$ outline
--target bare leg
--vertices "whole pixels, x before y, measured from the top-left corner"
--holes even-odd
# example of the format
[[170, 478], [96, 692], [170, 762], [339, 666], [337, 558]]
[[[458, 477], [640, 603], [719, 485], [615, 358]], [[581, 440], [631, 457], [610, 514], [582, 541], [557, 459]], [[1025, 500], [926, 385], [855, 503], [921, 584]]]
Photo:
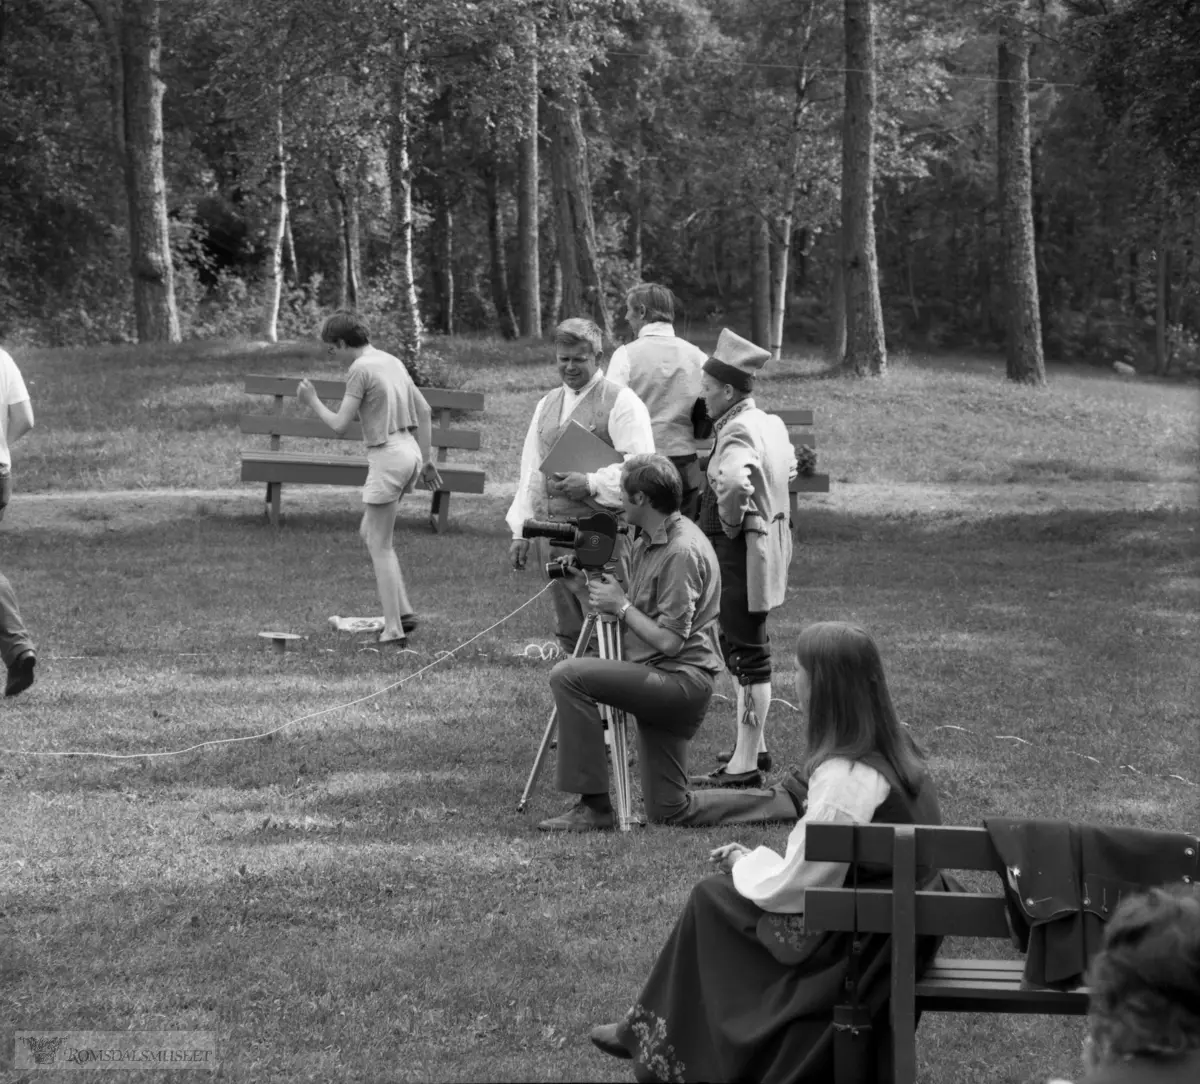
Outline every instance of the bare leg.
[[360, 532], [372, 561], [385, 623], [379, 638], [384, 640], [404, 637], [400, 615], [412, 612], [393, 541], [398, 499], [384, 504], [369, 504], [365, 506]]

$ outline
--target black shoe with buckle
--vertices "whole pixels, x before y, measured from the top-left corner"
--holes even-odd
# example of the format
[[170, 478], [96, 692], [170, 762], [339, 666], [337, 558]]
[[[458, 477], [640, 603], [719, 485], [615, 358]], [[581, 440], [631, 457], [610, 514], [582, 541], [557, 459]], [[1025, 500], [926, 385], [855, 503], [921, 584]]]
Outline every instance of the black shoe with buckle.
[[[769, 772], [772, 768], [773, 762], [771, 754], [767, 751], [762, 751], [757, 754], [757, 768], [763, 772]], [[716, 760], [719, 764], [725, 765], [733, 758], [734, 750], [731, 749], [717, 754]]]
[[620, 1031], [621, 1025], [617, 1023], [611, 1023], [598, 1026], [592, 1029], [589, 1036], [592, 1042], [603, 1052], [617, 1058], [628, 1060], [632, 1058], [632, 1054], [620, 1039]]
[[17, 695], [30, 687], [34, 681], [34, 668], [36, 664], [36, 656], [33, 651], [27, 651], [21, 655], [8, 667], [5, 696], [9, 697]]
[[723, 767], [705, 775], [690, 776], [688, 780], [690, 786], [698, 789], [711, 788], [740, 789], [761, 788], [764, 783], [763, 773], [757, 769], [739, 773], [730, 773]]

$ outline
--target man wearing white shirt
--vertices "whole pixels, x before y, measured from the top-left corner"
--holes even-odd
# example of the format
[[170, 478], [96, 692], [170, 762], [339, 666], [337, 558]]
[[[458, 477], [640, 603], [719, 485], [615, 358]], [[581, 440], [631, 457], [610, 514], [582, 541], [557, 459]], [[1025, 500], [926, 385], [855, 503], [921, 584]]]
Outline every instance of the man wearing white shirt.
[[668, 287], [649, 283], [636, 285], [626, 295], [626, 321], [638, 338], [614, 351], [607, 368], [607, 378], [617, 386], [630, 387], [647, 407], [652, 421], [656, 451], [668, 457], [679, 472], [684, 488], [681, 513], [691, 520], [697, 521], [702, 481], [693, 426], [693, 411], [701, 395], [702, 367], [707, 357], [704, 351], [674, 334], [674, 297]]
[[[505, 519], [512, 535], [508, 554], [514, 569], [523, 570], [527, 565], [530, 542], [522, 537], [522, 526], [528, 518], [563, 520], [589, 515], [600, 509], [621, 514], [621, 463], [615, 463], [591, 473], [573, 472], [544, 476], [539, 468], [571, 420], [579, 423], [625, 457], [655, 452], [650, 414], [633, 390], [610, 383], [599, 366], [602, 349], [602, 331], [593, 321], [574, 317], [559, 324], [554, 334], [561, 385], [537, 402], [524, 442], [517, 491]], [[550, 592], [555, 611], [555, 638], [566, 653], [572, 653], [583, 625], [583, 605], [566, 580], [551, 580]]]
[[[34, 418], [29, 395], [19, 369], [9, 354], [0, 348], [0, 519], [2, 519], [12, 493], [10, 442], [14, 442], [34, 427]], [[5, 696], [15, 696], [33, 684], [36, 658], [33, 644], [19, 612], [16, 595], [10, 582], [0, 572], [0, 657], [7, 669]]]

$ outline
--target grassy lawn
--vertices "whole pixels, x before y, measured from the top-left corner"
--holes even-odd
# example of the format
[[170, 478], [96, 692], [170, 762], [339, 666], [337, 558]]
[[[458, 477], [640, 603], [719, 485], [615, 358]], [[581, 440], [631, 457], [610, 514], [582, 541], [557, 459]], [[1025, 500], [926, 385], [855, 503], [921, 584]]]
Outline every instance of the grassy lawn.
[[[506, 570], [502, 496], [455, 500], [452, 534], [430, 534], [421, 497], [402, 508], [398, 543], [424, 624], [409, 654], [384, 656], [327, 626], [327, 615], [376, 613], [370, 566], [354, 531], [357, 492], [315, 490], [285, 501], [289, 521], [278, 535], [262, 525], [255, 492], [235, 482], [242, 374], [309, 370], [295, 349], [187, 348], [158, 357], [132, 350], [19, 355], [33, 388], [40, 429], [19, 447], [19, 492], [168, 486], [229, 489], [228, 497], [27, 501], [0, 527], [1, 567], [15, 582], [42, 655], [35, 687], [0, 706], [0, 747], [10, 750], [162, 751], [285, 727], [273, 737], [152, 760], [0, 758], [0, 1077], [10, 1078], [11, 1029], [216, 1030], [226, 1079], [239, 1081], [624, 1080], [626, 1067], [592, 1050], [585, 1032], [628, 1007], [714, 844], [783, 842], [787, 828], [691, 831], [653, 827], [629, 836], [543, 837], [532, 825], [563, 806], [547, 771], [528, 816], [514, 810], [550, 706], [545, 665], [520, 653], [548, 637], [549, 605], [543, 597], [419, 677], [411, 676], [527, 602], [541, 583]], [[829, 502], [808, 513], [791, 576], [792, 594], [773, 622], [782, 671], [792, 666], [783, 648], [812, 619], [854, 618], [879, 637], [902, 716], [929, 748], [949, 823], [975, 824], [995, 813], [1198, 830], [1200, 735], [1196, 690], [1200, 592], [1195, 501], [1147, 510], [1081, 510], [1063, 499], [1015, 510], [866, 515]], [[1195, 479], [1197, 404], [1194, 390], [1063, 371], [1044, 393], [1004, 387], [992, 365], [908, 362], [878, 386], [810, 379], [815, 365], [797, 358], [768, 386], [781, 402], [816, 406], [823, 468], [837, 479], [1006, 485], [1034, 477], [1058, 494], [1108, 478], [1153, 482]], [[928, 1015], [919, 1029], [922, 1082], [1030, 1082], [1078, 1072], [1079, 1020]], [[488, 391], [484, 460], [491, 485], [511, 480], [525, 420], [550, 371], [542, 350], [463, 342], [443, 349], [466, 386]], [[732, 733], [729, 703], [721, 700], [696, 742], [696, 762], [706, 766]], [[803, 749], [789, 708], [776, 703], [768, 730], [779, 762], [795, 761]], [[296, 650], [278, 655], [256, 633], [277, 628], [305, 635]]]

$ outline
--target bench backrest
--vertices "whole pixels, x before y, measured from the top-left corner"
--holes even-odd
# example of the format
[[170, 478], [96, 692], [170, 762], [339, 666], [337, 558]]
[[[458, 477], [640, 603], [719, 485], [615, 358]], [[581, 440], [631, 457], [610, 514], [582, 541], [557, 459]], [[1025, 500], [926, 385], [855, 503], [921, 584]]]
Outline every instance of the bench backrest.
[[[812, 430], [814, 418], [813, 410], [802, 408], [766, 409], [766, 413], [773, 414], [779, 417], [789, 429], [789, 437], [794, 445], [806, 446], [812, 448], [816, 448], [816, 440]], [[804, 492], [819, 493], [829, 492], [829, 476], [823, 473], [815, 473], [811, 475], [798, 475], [789, 485], [791, 499], [793, 523], [796, 521], [798, 509], [797, 494]], [[792, 432], [798, 428], [801, 432]]]
[[[910, 915], [896, 915], [895, 908], [906, 889], [912, 898], [912, 929], [915, 934], [1008, 939], [1009, 929], [1004, 897], [999, 888], [993, 893], [916, 892], [915, 873], [918, 865], [947, 870], [994, 871], [1001, 865], [985, 828], [914, 825], [858, 825], [813, 823], [806, 829], [806, 855], [814, 860], [849, 862], [856, 853], [859, 861], [893, 868], [893, 886], [889, 889], [859, 889], [857, 905], [858, 929], [864, 932], [891, 932], [898, 922], [907, 925]], [[806, 893], [805, 914], [814, 929], [852, 930], [856, 895], [852, 885], [841, 888], [810, 889]]]
[[[241, 433], [271, 436], [271, 450], [278, 450], [280, 438], [285, 436], [362, 441], [362, 431], [360, 422], [353, 422], [342, 436], [334, 433], [319, 418], [286, 416], [282, 412], [285, 399], [295, 397], [300, 376], [272, 376], [252, 375], [245, 378], [246, 394], [272, 395], [275, 399], [273, 413], [241, 415], [239, 422]], [[421, 387], [421, 392], [435, 414], [435, 423], [432, 427], [432, 444], [438, 448], [438, 462], [445, 462], [448, 448], [480, 450], [480, 435], [479, 431], [451, 428], [452, 411], [478, 411], [484, 409], [483, 393]], [[324, 400], [341, 402], [345, 390], [345, 381], [315, 378], [312, 382], [319, 397]]]

